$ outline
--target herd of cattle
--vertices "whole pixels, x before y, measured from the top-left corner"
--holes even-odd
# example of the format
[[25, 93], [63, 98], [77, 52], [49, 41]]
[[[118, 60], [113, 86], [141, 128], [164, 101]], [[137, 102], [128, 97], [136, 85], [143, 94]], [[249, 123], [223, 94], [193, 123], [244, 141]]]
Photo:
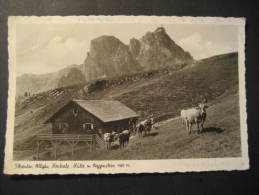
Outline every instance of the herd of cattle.
[[[106, 133], [103, 136], [107, 150], [111, 149], [112, 145], [116, 145], [116, 142], [120, 149], [124, 149], [129, 143], [131, 133], [132, 134], [136, 134], [140, 137], [143, 137], [149, 135], [151, 130], [152, 130], [154, 123], [154, 119], [153, 117], [149, 117], [149, 118], [133, 126], [134, 127], [130, 130], [125, 130], [119, 133], [118, 132]], [[192, 125], [195, 124], [197, 125], [198, 133], [201, 133], [204, 127], [204, 123], [206, 119], [207, 114], [206, 113], [206, 109], [208, 106], [203, 103], [200, 103], [197, 107], [188, 109], [181, 110], [180, 114], [180, 118], [185, 126], [188, 134], [192, 133], [191, 132]]]
[[143, 121], [136, 125], [135, 124], [131, 130], [125, 130], [119, 133], [112, 131], [114, 132], [109, 133], [105, 133], [103, 136], [105, 142], [105, 146], [107, 150], [111, 149], [111, 146], [116, 144], [116, 142], [120, 149], [123, 149], [128, 145], [130, 136], [132, 134], [138, 134], [139, 138], [141, 136], [143, 137], [150, 134], [150, 132], [153, 127], [154, 122], [153, 117], [151, 117]]

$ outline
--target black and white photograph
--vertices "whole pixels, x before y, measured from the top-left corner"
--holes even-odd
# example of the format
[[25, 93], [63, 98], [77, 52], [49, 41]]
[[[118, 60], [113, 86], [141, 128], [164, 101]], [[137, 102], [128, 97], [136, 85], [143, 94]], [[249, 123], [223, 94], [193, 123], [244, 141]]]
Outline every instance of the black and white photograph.
[[214, 170], [243, 170], [249, 168], [247, 140], [245, 85], [244, 32], [245, 20], [241, 18], [185, 17], [86, 16], [62, 17], [55, 16], [43, 17], [19, 17], [9, 17], [8, 25], [9, 65], [9, 86], [8, 109], [5, 156], [5, 172], [12, 174], [40, 174], [56, 173], [60, 174], [75, 173], [83, 174], [92, 173], [127, 173], [205, 171]]

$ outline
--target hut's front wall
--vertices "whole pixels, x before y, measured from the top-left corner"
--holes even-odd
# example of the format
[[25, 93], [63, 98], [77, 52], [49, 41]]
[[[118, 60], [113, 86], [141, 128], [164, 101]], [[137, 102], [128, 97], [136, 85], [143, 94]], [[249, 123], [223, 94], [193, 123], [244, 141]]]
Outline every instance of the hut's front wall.
[[132, 121], [136, 122], [137, 119], [135, 119], [129, 118], [131, 119], [127, 119], [116, 121], [108, 122], [104, 124], [104, 128], [106, 132], [110, 132], [114, 131], [116, 132], [120, 132], [124, 130], [129, 130], [132, 126]]
[[[63, 112], [58, 115], [52, 123], [52, 129], [54, 134], [62, 133], [67, 134], [77, 134], [92, 133], [96, 133], [99, 129], [103, 129], [103, 125], [101, 121], [97, 118], [77, 105], [73, 104], [71, 104], [67, 106], [67, 107]], [[93, 130], [89, 130], [87, 127], [91, 125], [89, 124], [93, 124]]]

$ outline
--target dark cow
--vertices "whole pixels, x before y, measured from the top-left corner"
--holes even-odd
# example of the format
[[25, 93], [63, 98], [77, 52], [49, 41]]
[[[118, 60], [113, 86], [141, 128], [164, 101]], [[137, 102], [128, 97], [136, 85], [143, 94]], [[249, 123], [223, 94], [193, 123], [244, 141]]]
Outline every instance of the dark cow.
[[137, 126], [138, 135], [140, 136], [144, 136], [149, 135], [151, 130], [152, 130], [153, 124], [153, 118], [151, 118], [153, 117], [149, 118], [139, 123]]
[[130, 134], [129, 130], [124, 130], [124, 131], [118, 134], [119, 145], [120, 149], [122, 149], [126, 148], [129, 143]]

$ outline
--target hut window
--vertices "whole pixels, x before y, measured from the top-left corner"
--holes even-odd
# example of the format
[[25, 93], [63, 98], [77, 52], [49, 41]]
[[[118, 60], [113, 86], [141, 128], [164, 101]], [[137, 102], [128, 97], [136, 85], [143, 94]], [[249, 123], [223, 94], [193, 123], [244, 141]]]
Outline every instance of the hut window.
[[83, 129], [86, 130], [93, 130], [93, 124], [91, 123], [84, 123], [83, 125]]
[[68, 126], [68, 124], [66, 123], [58, 123], [57, 126], [58, 129], [66, 129]]

